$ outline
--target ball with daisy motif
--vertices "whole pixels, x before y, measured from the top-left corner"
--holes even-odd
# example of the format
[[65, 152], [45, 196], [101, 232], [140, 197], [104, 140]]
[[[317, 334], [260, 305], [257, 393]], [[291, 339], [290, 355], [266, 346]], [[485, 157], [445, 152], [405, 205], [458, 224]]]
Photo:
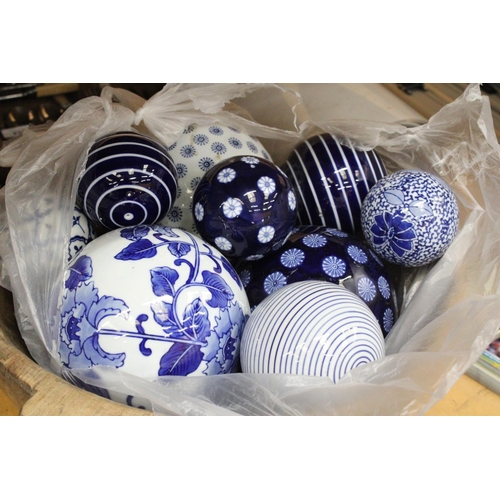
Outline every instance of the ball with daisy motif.
[[193, 195], [199, 181], [208, 170], [220, 162], [233, 156], [248, 155], [255, 155], [270, 160], [270, 155], [258, 139], [235, 127], [215, 123], [210, 125], [203, 125], [193, 124], [186, 128], [176, 142], [169, 146], [168, 150], [176, 166], [178, 181], [177, 195], [170, 210], [163, 219], [162, 223], [171, 227], [178, 227], [197, 234], [197, 230], [192, 213], [192, 207]]
[[217, 248], [229, 259], [258, 260], [281, 247], [293, 230], [296, 219], [296, 198], [294, 189], [288, 177], [272, 162], [256, 156], [247, 155], [234, 157], [220, 162], [205, 174], [198, 185], [193, 196], [193, 213], [198, 233], [203, 239]]
[[254, 308], [269, 296], [288, 284], [311, 280], [327, 281], [341, 285], [355, 294], [368, 306], [378, 321], [384, 336], [388, 335], [396, 319], [397, 313], [397, 297], [391, 278], [384, 264], [373, 251], [358, 238], [341, 230], [324, 226], [309, 225], [297, 227], [282, 247], [277, 251], [256, 262], [246, 261], [238, 263], [236, 268], [244, 285], [251, 307]]

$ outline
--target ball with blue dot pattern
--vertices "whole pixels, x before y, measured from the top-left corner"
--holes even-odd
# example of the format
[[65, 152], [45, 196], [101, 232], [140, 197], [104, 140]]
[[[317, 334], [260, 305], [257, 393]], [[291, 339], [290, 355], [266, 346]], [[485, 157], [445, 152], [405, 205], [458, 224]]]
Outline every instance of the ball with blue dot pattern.
[[169, 146], [168, 150], [176, 165], [179, 187], [176, 198], [171, 209], [161, 222], [166, 226], [177, 227], [198, 234], [192, 212], [193, 194], [201, 178], [207, 171], [220, 162], [234, 156], [255, 155], [271, 161], [269, 154], [258, 139], [234, 127], [216, 123], [209, 125], [203, 125], [193, 124], [187, 127], [176, 141]]
[[245, 261], [236, 264], [236, 268], [243, 283], [252, 309], [270, 295], [288, 284], [310, 280], [321, 280], [339, 284], [357, 295], [370, 309], [377, 319], [384, 335], [390, 332], [397, 316], [397, 299], [394, 285], [385, 265], [371, 249], [352, 234], [331, 227], [311, 225], [297, 227], [278, 251], [268, 255], [257, 262]]
[[198, 233], [203, 239], [216, 247], [228, 258], [252, 260], [259, 260], [265, 255], [281, 247], [294, 228], [296, 217], [296, 201], [295, 192], [288, 177], [272, 162], [259, 157], [246, 155], [233, 157], [217, 164], [202, 177], [193, 195], [193, 215]]
[[437, 176], [424, 171], [402, 170], [391, 174], [377, 182], [369, 192], [363, 203], [361, 218], [363, 234], [371, 248], [381, 257], [391, 263], [407, 267], [417, 267], [432, 263], [443, 255], [453, 241], [458, 231], [459, 221], [459, 211], [457, 199], [451, 188]]

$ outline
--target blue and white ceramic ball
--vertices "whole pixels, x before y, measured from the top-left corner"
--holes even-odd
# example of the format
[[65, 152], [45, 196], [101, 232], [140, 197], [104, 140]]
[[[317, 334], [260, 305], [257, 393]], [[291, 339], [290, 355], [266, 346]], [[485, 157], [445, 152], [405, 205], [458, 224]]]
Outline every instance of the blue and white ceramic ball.
[[377, 321], [365, 303], [357, 296], [340, 285], [324, 281], [308, 280], [287, 285], [268, 297], [254, 309], [244, 329], [241, 346], [241, 366], [244, 373], [274, 373], [328, 377], [336, 383], [348, 372], [357, 367], [383, 358], [385, 354], [384, 338]]
[[130, 227], [142, 224], [153, 224], [162, 219], [171, 208], [177, 192], [177, 175], [175, 165], [166, 148], [156, 140], [145, 135], [127, 131], [113, 133], [99, 139], [90, 148], [84, 172], [79, 182], [77, 202], [86, 214], [103, 232], [122, 227]]
[[341, 285], [355, 294], [368, 306], [377, 319], [384, 335], [389, 333], [397, 317], [397, 303], [395, 290], [392, 280], [383, 263], [373, 251], [359, 239], [340, 230], [326, 227], [310, 225], [297, 227], [282, 247], [258, 261], [242, 261], [237, 264], [236, 268], [245, 287], [251, 308], [255, 307], [267, 297], [288, 284], [309, 280], [323, 280]]
[[321, 225], [339, 229], [354, 234], [361, 230], [360, 214], [363, 201], [370, 188], [388, 173], [382, 159], [374, 150], [365, 151], [355, 147], [352, 143], [342, 144], [332, 134], [324, 133], [312, 137], [299, 144], [289, 156], [282, 169], [290, 178], [297, 193], [298, 221], [299, 225]]
[[294, 228], [296, 217], [296, 199], [293, 187], [288, 177], [275, 165], [271, 162], [255, 156], [238, 156], [220, 162], [205, 174], [196, 188], [193, 198], [194, 218], [199, 235], [206, 241], [214, 245], [228, 258], [258, 260], [268, 253], [276, 250], [282, 246]]
[[457, 199], [450, 187], [435, 175], [422, 171], [405, 170], [393, 173], [382, 179], [371, 189], [364, 201], [362, 211], [362, 230], [368, 244], [379, 256], [389, 262], [407, 267], [416, 267], [431, 263], [442, 256], [451, 244], [458, 232], [459, 220], [459, 211]]
[[200, 125], [194, 124], [186, 128], [183, 133], [176, 142], [167, 148], [176, 165], [178, 180], [178, 189], [176, 198], [171, 209], [160, 222], [171, 227], [179, 227], [197, 234], [197, 229], [192, 213], [193, 194], [200, 180], [209, 169], [224, 160], [235, 156], [248, 155], [253, 155], [261, 157], [267, 160], [271, 160], [270, 155], [258, 139], [234, 127], [215, 123], [211, 125]]
[[97, 365], [111, 367], [147, 380], [166, 375], [190, 376], [226, 374], [239, 369], [240, 336], [250, 311], [248, 300], [240, 279], [226, 258], [216, 249], [184, 230], [157, 225], [151, 226], [141, 225], [131, 228], [122, 228], [105, 233], [88, 244], [68, 266], [60, 309], [60, 324], [58, 350], [62, 364], [68, 369], [87, 368]]
[[67, 260], [68, 262], [74, 258], [82, 249], [85, 246], [96, 237], [96, 233], [94, 227], [85, 214], [80, 208], [75, 207], [73, 212], [72, 225], [70, 232], [70, 238], [67, 249], [68, 251]]

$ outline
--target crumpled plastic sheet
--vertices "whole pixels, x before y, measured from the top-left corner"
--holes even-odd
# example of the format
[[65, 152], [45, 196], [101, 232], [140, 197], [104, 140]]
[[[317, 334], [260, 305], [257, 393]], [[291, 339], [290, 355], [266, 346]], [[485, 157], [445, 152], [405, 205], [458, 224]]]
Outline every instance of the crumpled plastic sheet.
[[[293, 103], [288, 110], [292, 117], [301, 95], [271, 84], [170, 84], [148, 101], [122, 89], [105, 88], [100, 97], [89, 97], [71, 106], [47, 132], [29, 132], [0, 152], [0, 163], [13, 165], [6, 185], [0, 192], [0, 284], [13, 291], [19, 328], [31, 354], [41, 366], [70, 380], [75, 377], [88, 384], [145, 400], [156, 415], [421, 415], [439, 401], [497, 335], [500, 323], [500, 203], [500, 148], [495, 134], [488, 97], [482, 95], [478, 84], [470, 84], [462, 96], [436, 113], [426, 124], [411, 126], [354, 120], [297, 123], [293, 118], [287, 130], [252, 121], [251, 110], [231, 107], [231, 101], [258, 90], [269, 89], [269, 109], [283, 110], [282, 94], [290, 91]], [[386, 341], [386, 357], [348, 372], [337, 384], [326, 378], [292, 375], [232, 374], [209, 377], [160, 377], [155, 380], [145, 380], [104, 367], [68, 372], [60, 364], [57, 353], [57, 308], [65, 265], [65, 242], [69, 237], [71, 221], [66, 218], [75, 204], [77, 183], [89, 148], [94, 139], [112, 131], [134, 129], [151, 134], [167, 144], [171, 144], [190, 123], [206, 124], [216, 121], [239, 127], [260, 138], [278, 166], [298, 142], [321, 130], [333, 133], [342, 141], [365, 149], [377, 148], [389, 169], [421, 169], [438, 175], [453, 188], [460, 206], [460, 232], [444, 256], [436, 262], [418, 269], [400, 269], [398, 279], [400, 315]]]

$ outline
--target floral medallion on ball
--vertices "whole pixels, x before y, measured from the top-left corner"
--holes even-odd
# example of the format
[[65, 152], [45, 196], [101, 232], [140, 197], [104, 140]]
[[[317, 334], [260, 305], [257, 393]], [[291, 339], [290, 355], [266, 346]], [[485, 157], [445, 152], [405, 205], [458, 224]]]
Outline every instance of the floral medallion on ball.
[[406, 170], [393, 173], [377, 182], [365, 198], [362, 209], [361, 218], [363, 234], [371, 248], [381, 257], [389, 262], [408, 267], [416, 267], [428, 264], [440, 258], [452, 243], [458, 231], [459, 221], [459, 212], [458, 203], [454, 193], [446, 183], [436, 176], [427, 172]]
[[322, 280], [341, 285], [355, 294], [368, 306], [378, 321], [384, 336], [388, 335], [397, 317], [397, 303], [395, 290], [391, 279], [383, 263], [371, 249], [357, 238], [338, 229], [312, 225], [297, 227], [280, 249], [258, 261], [242, 261], [237, 264], [236, 268], [244, 285], [252, 309], [262, 302], [265, 298], [287, 285], [292, 283], [310, 280]]
[[296, 201], [295, 192], [289, 179], [278, 167], [271, 162], [255, 156], [237, 156], [221, 162], [205, 174], [198, 185], [193, 197], [194, 214], [197, 230], [202, 238], [216, 247], [228, 258], [257, 260], [282, 246], [292, 231], [296, 220]]
[[117, 229], [101, 236], [89, 243], [69, 265], [66, 273], [60, 313], [59, 354], [63, 365], [69, 369], [88, 368], [97, 365], [109, 366], [146, 379], [167, 375], [213, 375], [233, 372], [239, 368], [239, 353], [240, 335], [251, 310], [241, 281], [232, 266], [219, 251], [197, 237], [183, 230], [156, 225], [142, 226]]

